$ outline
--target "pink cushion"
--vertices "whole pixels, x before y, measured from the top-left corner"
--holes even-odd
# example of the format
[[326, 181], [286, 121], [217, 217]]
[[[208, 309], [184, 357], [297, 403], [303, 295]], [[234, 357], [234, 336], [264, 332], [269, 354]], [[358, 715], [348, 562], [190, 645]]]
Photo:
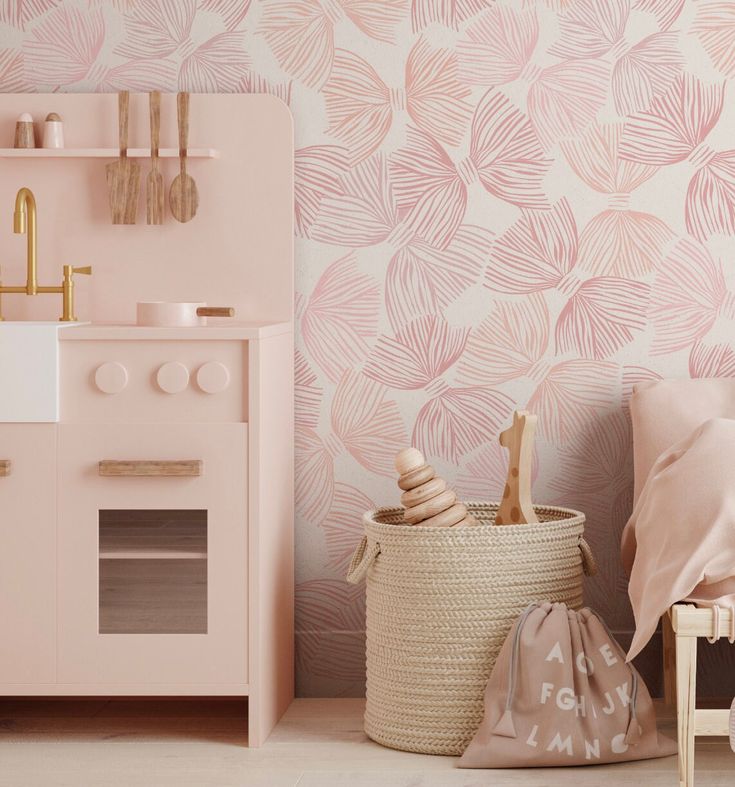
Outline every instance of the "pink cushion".
[[719, 378], [715, 379], [687, 379], [652, 381], [639, 384], [635, 387], [630, 404], [633, 427], [635, 488], [633, 498], [637, 501], [652, 467], [661, 453], [691, 434], [694, 429], [710, 418], [735, 418], [735, 379]]

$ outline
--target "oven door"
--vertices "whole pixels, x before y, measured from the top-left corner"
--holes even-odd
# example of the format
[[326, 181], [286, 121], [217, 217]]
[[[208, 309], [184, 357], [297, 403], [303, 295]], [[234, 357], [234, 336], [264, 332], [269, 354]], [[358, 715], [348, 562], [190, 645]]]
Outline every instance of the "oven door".
[[64, 424], [59, 427], [58, 526], [58, 681], [63, 684], [124, 684], [126, 691], [152, 692], [185, 684], [208, 684], [201, 691], [241, 693], [247, 681], [247, 424], [147, 424]]

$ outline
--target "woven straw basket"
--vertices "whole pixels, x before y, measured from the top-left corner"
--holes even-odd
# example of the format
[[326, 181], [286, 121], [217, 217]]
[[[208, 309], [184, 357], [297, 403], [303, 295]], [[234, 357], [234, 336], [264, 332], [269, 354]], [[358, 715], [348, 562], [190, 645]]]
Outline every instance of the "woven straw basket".
[[564, 508], [534, 507], [541, 523], [530, 525], [491, 526], [498, 505], [469, 503], [468, 510], [483, 523], [478, 527], [442, 528], [401, 525], [403, 508], [382, 508], [364, 514], [365, 536], [355, 552], [347, 577], [354, 584], [367, 577], [367, 698], [364, 729], [371, 739], [393, 748], [422, 753], [460, 755], [482, 721], [484, 689], [499, 651], [515, 620], [529, 602], [546, 600], [564, 602], [573, 609], [582, 606], [582, 573], [595, 573], [593, 556], [583, 538], [584, 514]]

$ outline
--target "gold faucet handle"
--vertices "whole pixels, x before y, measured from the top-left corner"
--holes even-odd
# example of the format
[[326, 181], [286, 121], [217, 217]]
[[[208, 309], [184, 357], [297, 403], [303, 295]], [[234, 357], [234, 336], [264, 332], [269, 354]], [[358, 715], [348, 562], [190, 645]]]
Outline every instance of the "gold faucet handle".
[[62, 267], [65, 281], [71, 281], [74, 274], [92, 275], [92, 266], [75, 267], [67, 264]]
[[74, 308], [74, 281], [73, 276], [75, 274], [92, 275], [92, 267], [88, 266], [76, 267], [66, 264], [63, 268], [64, 279], [62, 284], [63, 306], [62, 315], [60, 319], [63, 322], [72, 322], [77, 320]]

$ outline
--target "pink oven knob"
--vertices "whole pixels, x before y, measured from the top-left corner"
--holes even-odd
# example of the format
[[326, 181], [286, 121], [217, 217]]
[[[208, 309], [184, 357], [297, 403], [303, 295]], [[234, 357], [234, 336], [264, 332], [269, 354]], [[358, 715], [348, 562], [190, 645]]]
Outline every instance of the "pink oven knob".
[[128, 383], [128, 372], [125, 366], [121, 363], [115, 361], [104, 363], [97, 368], [95, 372], [95, 384], [100, 391], [106, 394], [117, 394], [124, 390]]
[[206, 393], [211, 394], [221, 393], [229, 387], [230, 375], [228, 368], [220, 362], [207, 362], [198, 369], [196, 376], [196, 380], [200, 389]]
[[186, 389], [189, 383], [189, 372], [187, 368], [183, 363], [176, 361], [172, 361], [163, 364], [158, 370], [156, 378], [159, 387], [164, 393], [173, 394], [179, 393]]

